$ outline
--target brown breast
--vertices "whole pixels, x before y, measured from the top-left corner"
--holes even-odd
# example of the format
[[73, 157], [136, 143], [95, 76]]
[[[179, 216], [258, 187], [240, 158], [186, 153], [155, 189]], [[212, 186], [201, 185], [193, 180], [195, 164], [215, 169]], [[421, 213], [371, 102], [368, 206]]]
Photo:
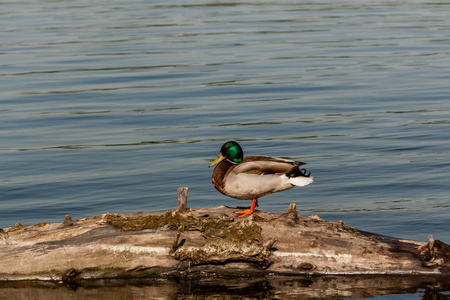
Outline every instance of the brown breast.
[[213, 185], [217, 190], [223, 194], [225, 194], [224, 191], [225, 180], [224, 178], [227, 172], [231, 167], [235, 165], [235, 164], [226, 159], [225, 159], [216, 166], [212, 174], [212, 181]]

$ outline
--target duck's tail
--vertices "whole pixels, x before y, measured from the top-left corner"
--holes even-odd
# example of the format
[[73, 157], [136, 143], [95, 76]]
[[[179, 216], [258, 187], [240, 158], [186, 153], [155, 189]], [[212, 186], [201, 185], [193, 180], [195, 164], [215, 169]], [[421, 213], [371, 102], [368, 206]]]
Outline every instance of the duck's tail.
[[288, 182], [293, 185], [298, 186], [305, 186], [310, 184], [314, 181], [314, 177], [310, 176], [312, 177], [292, 177], [288, 179]]
[[306, 169], [300, 169], [296, 166], [286, 173], [286, 175], [288, 178], [288, 182], [293, 185], [298, 186], [305, 186], [310, 184], [314, 181], [314, 177], [310, 176], [311, 175], [310, 171], [308, 174]]

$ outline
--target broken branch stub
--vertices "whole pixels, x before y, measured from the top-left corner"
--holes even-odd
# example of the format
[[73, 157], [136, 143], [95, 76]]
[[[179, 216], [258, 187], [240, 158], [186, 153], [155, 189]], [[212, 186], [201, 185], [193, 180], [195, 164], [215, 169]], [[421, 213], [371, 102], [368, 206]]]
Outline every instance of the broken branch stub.
[[177, 190], [178, 205], [176, 209], [175, 208], [175, 212], [182, 213], [188, 212], [190, 209], [187, 205], [187, 199], [188, 187], [179, 187]]

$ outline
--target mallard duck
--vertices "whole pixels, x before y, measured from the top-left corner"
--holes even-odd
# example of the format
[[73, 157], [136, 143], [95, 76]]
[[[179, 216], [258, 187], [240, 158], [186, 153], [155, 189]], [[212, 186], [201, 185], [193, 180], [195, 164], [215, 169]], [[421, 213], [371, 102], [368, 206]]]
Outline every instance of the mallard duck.
[[251, 208], [235, 212], [242, 217], [252, 214], [258, 204], [258, 198], [281, 191], [293, 188], [295, 186], [305, 186], [313, 182], [313, 177], [303, 169], [298, 167], [307, 163], [288, 160], [274, 157], [255, 155], [243, 157], [243, 151], [240, 145], [234, 141], [228, 141], [221, 147], [219, 155], [208, 167], [216, 166], [212, 174], [212, 182], [214, 187], [221, 193], [232, 198], [243, 200], [252, 200]]

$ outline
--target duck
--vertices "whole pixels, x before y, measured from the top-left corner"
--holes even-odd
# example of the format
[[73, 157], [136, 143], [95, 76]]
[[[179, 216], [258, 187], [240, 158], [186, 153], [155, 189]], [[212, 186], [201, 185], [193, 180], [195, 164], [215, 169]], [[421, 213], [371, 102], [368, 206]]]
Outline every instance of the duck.
[[304, 169], [298, 168], [307, 163], [274, 157], [261, 155], [253, 155], [244, 157], [242, 147], [235, 141], [228, 141], [223, 144], [217, 157], [208, 167], [216, 166], [213, 171], [212, 176], [212, 184], [219, 192], [229, 197], [240, 200], [252, 200], [251, 206], [247, 209], [235, 212], [241, 217], [247, 216], [253, 214], [258, 204], [258, 199], [264, 196], [290, 189], [296, 186], [305, 186], [311, 184], [315, 178]]

